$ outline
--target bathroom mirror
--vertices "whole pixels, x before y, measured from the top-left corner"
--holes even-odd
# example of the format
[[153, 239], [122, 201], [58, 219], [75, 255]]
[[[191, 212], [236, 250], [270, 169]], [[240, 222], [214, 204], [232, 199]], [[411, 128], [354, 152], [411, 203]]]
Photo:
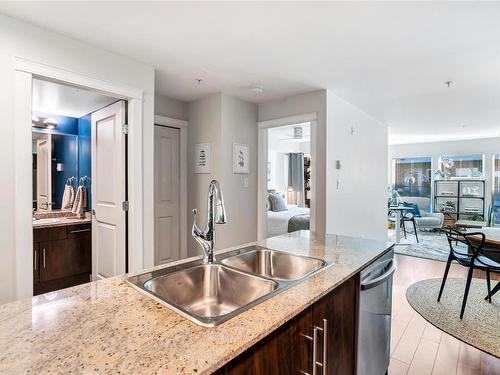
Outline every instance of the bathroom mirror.
[[[33, 129], [32, 134], [33, 184], [33, 209], [40, 212], [58, 210], [63, 209], [62, 204], [63, 195], [66, 184], [71, 184], [76, 191], [79, 181], [79, 172], [78, 135], [45, 131]], [[65, 210], [70, 209], [70, 207], [64, 207]]]

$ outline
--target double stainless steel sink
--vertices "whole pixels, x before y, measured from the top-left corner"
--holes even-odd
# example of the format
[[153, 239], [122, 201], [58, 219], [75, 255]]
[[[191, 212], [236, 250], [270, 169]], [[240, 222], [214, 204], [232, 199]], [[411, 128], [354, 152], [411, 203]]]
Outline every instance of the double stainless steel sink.
[[210, 264], [203, 264], [199, 261], [194, 261], [166, 268], [129, 277], [127, 282], [149, 296], [166, 305], [188, 319], [202, 326], [212, 327], [225, 321], [311, 276], [329, 264], [323, 260], [310, 257], [291, 254], [285, 252], [256, 247], [249, 247], [218, 255], [220, 261]]

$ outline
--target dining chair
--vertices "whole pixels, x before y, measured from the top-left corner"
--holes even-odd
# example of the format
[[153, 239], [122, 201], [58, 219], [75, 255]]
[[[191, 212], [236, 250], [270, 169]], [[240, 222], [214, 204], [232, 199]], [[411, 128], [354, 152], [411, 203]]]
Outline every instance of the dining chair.
[[405, 240], [407, 237], [407, 233], [405, 224], [406, 222], [410, 222], [413, 224], [414, 234], [416, 238], [417, 243], [419, 243], [417, 228], [416, 222], [414, 216], [411, 212], [403, 211], [398, 212], [397, 210], [393, 210], [395, 211], [390, 211], [388, 219], [393, 223], [395, 224], [396, 220], [394, 215], [400, 215], [400, 224], [403, 230]]
[[419, 243], [417, 228], [416, 221], [413, 214], [409, 212], [402, 212], [401, 225], [402, 225], [405, 239], [407, 238], [407, 234], [405, 222], [410, 222], [413, 224], [414, 234], [416, 238], [417, 243]]
[[491, 290], [490, 271], [496, 271], [500, 270], [500, 264], [488, 257], [488, 251], [484, 249], [485, 239], [485, 234], [480, 232], [468, 233], [463, 233], [448, 226], [442, 229], [446, 234], [448, 242], [450, 247], [450, 251], [439, 293], [437, 301], [439, 302], [443, 292], [450, 266], [452, 261], [456, 261], [461, 265], [469, 268], [463, 300], [460, 315], [461, 320], [463, 317], [474, 269], [484, 270], [486, 273], [487, 286], [488, 294], [487, 298], [491, 304]]

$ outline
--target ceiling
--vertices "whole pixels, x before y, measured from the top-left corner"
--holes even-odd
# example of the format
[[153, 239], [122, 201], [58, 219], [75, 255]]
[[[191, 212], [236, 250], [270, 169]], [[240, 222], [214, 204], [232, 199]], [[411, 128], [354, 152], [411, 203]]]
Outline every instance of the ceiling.
[[41, 112], [56, 115], [78, 118], [102, 108], [117, 101], [118, 99], [98, 94], [87, 90], [74, 87], [37, 79], [33, 79], [33, 83], [32, 112]]
[[[500, 136], [500, 2], [296, 2], [220, 3], [117, 2], [53, 3], [0, 2], [0, 12], [90, 43], [152, 65], [156, 68], [156, 91], [167, 96], [189, 101], [217, 91], [223, 91], [253, 102], [258, 103], [317, 89], [329, 89], [389, 126], [390, 143], [399, 143]], [[260, 94], [248, 89], [251, 85], [262, 85], [265, 91]], [[450, 89], [443, 82], [453, 80]], [[198, 86], [196, 79], [203, 79]]]

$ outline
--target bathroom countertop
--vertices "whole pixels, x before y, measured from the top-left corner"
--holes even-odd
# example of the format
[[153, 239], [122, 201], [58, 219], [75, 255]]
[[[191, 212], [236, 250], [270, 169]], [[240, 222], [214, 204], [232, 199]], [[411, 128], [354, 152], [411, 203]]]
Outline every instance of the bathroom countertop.
[[[308, 231], [300, 231], [257, 242], [262, 246], [325, 259], [334, 263], [310, 278], [246, 311], [214, 328], [200, 327], [133, 288], [124, 282], [125, 276], [119, 276], [6, 304], [0, 306], [0, 373], [110, 373], [209, 374], [234, 358], [352, 276], [392, 247], [391, 243], [334, 235], [320, 236]], [[191, 258], [170, 264], [169, 266], [195, 259]]]
[[46, 219], [57, 219], [57, 222], [37, 222], [37, 220], [33, 220], [33, 229], [38, 229], [55, 227], [71, 225], [75, 225], [87, 223], [91, 223], [91, 217], [89, 213], [87, 213], [84, 218], [79, 218], [75, 216], [53, 217], [49, 217]]

